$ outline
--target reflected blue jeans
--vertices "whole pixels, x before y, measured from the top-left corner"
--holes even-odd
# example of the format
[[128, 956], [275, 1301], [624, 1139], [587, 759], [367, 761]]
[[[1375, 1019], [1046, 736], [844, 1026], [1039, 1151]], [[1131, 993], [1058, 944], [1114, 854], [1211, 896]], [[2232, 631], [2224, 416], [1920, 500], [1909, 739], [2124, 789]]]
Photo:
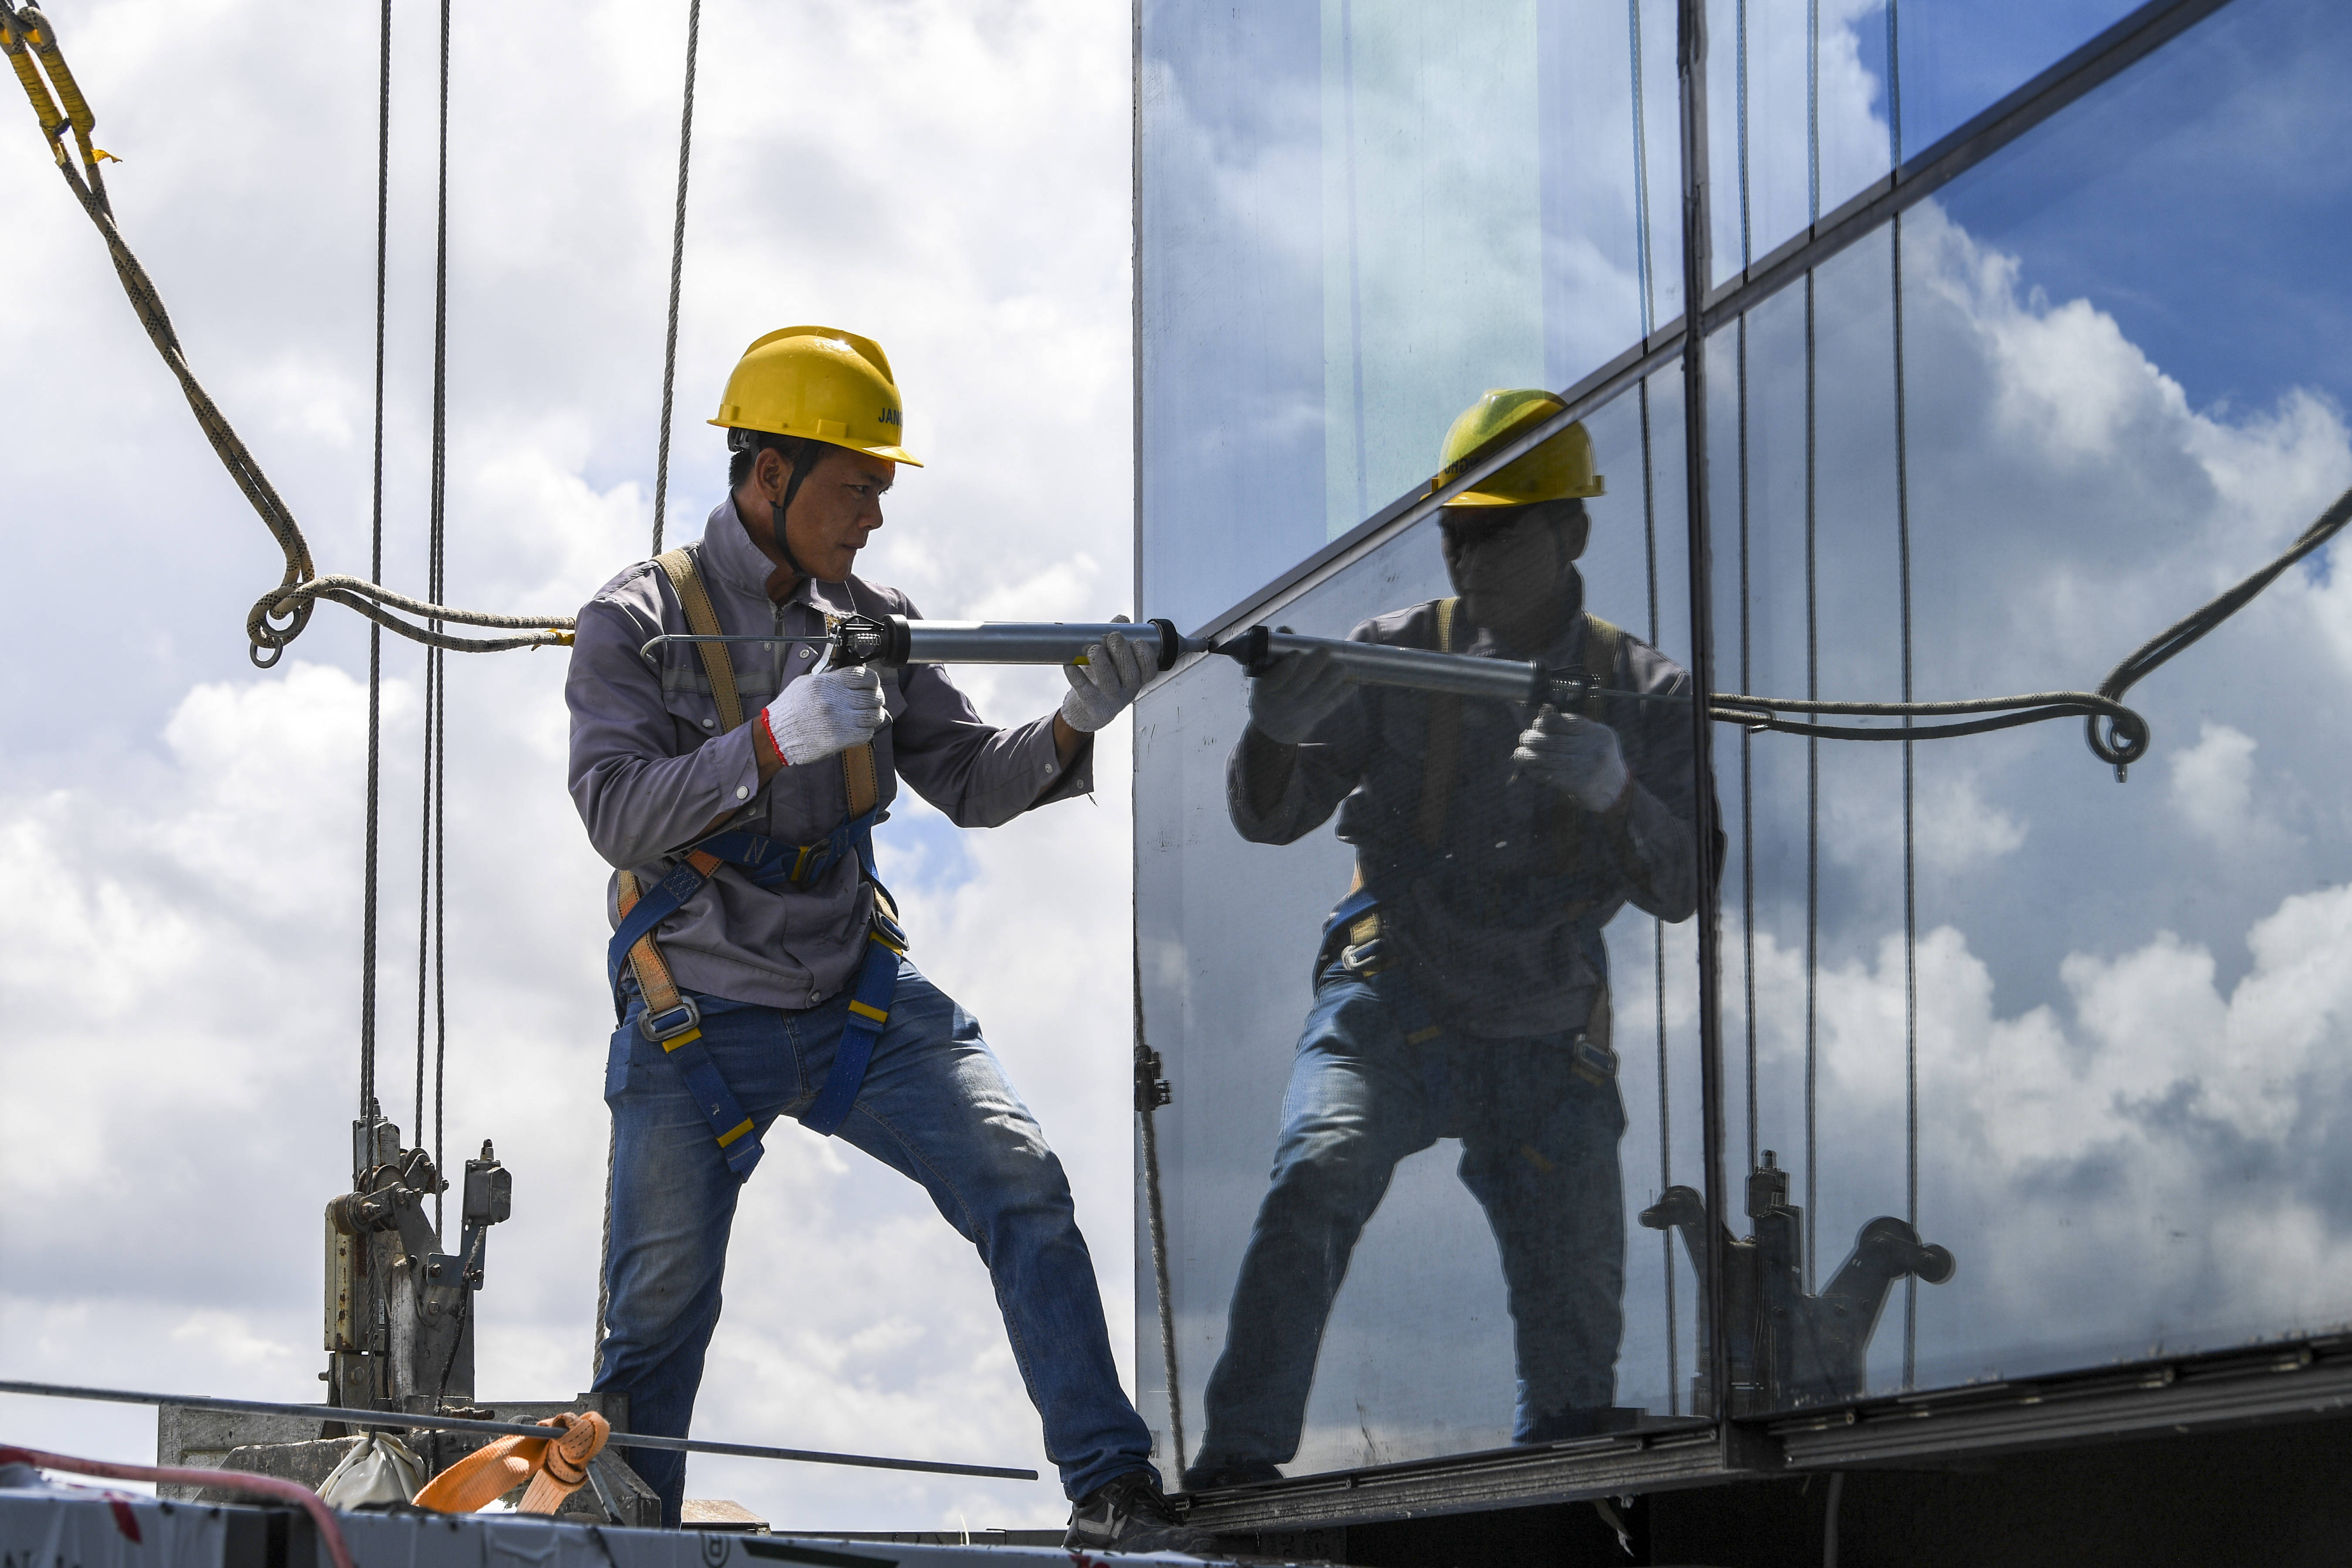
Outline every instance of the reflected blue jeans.
[[[988, 1268], [1019, 1370], [1044, 1422], [1046, 1447], [1072, 1499], [1150, 1464], [1150, 1435], [1118, 1384], [1091, 1258], [1076, 1226], [1067, 1178], [968, 1013], [907, 964], [854, 1108], [837, 1136], [924, 1186], [942, 1215], [977, 1250]], [[643, 1005], [632, 989], [626, 1016], [611, 1038], [605, 1089], [615, 1136], [604, 1282], [606, 1295], [593, 1389], [627, 1394], [631, 1428], [648, 1434], [687, 1436], [708, 1346], [720, 1313], [722, 1273], [740, 1185], [673, 1062], [635, 1025]], [[704, 1040], [719, 1072], [766, 1139], [775, 1120], [806, 1113], [830, 1068], [850, 1001], [846, 993], [812, 1009], [788, 1012], [698, 994]], [[666, 1525], [677, 1525], [684, 1490], [684, 1454], [630, 1448], [625, 1458], [662, 1498]], [[727, 1434], [755, 1441], [782, 1434]]]
[[[1406, 980], [1399, 970], [1363, 979], [1328, 966], [1295, 1053], [1275, 1164], [1234, 1286], [1224, 1349], [1209, 1379], [1199, 1470], [1291, 1460], [1297, 1449], [1321, 1336], [1358, 1237], [1384, 1194], [1396, 1163], [1449, 1135], [1464, 1143], [1458, 1175], [1483, 1207], [1498, 1246], [1514, 1330], [1517, 1379], [1514, 1441], [1530, 1441], [1564, 1413], [1610, 1406], [1622, 1323], [1623, 1214], [1617, 1146], [1626, 1122], [1614, 1079], [1598, 1083], [1575, 1072], [1571, 1034], [1491, 1040], [1454, 1035], [1413, 1046], [1389, 995]], [[1446, 1281], [1432, 1280], [1430, 1306], [1441, 1310]]]

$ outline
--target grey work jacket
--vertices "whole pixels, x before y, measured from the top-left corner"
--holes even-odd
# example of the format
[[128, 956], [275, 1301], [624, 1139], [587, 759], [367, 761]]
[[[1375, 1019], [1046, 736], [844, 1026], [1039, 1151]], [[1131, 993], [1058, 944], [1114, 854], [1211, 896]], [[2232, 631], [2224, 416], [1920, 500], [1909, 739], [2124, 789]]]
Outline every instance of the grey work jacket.
[[[1355, 846], [1368, 883], [1381, 899], [1383, 948], [1404, 960], [1433, 1023], [1466, 1035], [1509, 1038], [1586, 1028], [1605, 998], [1605, 976], [1596, 963], [1598, 931], [1628, 902], [1671, 922], [1687, 918], [1696, 909], [1698, 799], [1688, 705], [1602, 698], [1598, 716], [1617, 732], [1632, 782], [1612, 810], [1595, 816], [1538, 780], [1513, 779], [1511, 757], [1526, 717], [1513, 703], [1463, 699], [1458, 747], [1436, 844], [1424, 837], [1432, 698], [1422, 692], [1360, 685], [1297, 750], [1280, 794], [1272, 795], [1282, 748], [1252, 731], [1235, 750], [1228, 766], [1229, 814], [1244, 838], [1274, 845], [1294, 842], [1339, 811], [1338, 837]], [[1688, 674], [1648, 645], [1626, 633], [1605, 684], [1620, 690], [1688, 693]], [[1354, 640], [1415, 647], [1436, 647], [1435, 601], [1369, 619], [1348, 634]], [[1582, 662], [1585, 624], [1580, 613], [1568, 632], [1538, 658], [1553, 668]], [[1457, 651], [1507, 658], [1486, 630], [1457, 623]]]
[[[799, 844], [821, 840], [847, 816], [843, 769], [835, 757], [780, 770], [761, 787], [750, 722], [724, 734], [696, 645], [667, 643], [646, 658], [638, 650], [652, 636], [689, 630], [667, 576], [650, 560], [621, 572], [581, 612], [566, 689], [571, 716], [569, 788], [596, 852], [650, 888], [723, 811], [734, 812], [728, 825]], [[851, 855], [806, 889], [762, 889], [729, 865], [656, 932], [679, 985], [742, 1002], [794, 1009], [814, 1005], [848, 984], [865, 952], [872, 895]], [[1067, 770], [1057, 762], [1050, 715], [1010, 731], [986, 725], [939, 666], [912, 666], [882, 671], [887, 721], [874, 738], [879, 803], [886, 815], [901, 778], [961, 827], [1000, 826], [1036, 805], [1091, 792], [1091, 737]], [[803, 579], [785, 603], [771, 603], [764, 587], [773, 567], [746, 534], [730, 499], [709, 514], [699, 553], [700, 574], [723, 631], [740, 635], [823, 636], [825, 612], [918, 615], [906, 595], [852, 577], [836, 584]], [[816, 646], [729, 644], [746, 720], [821, 661]], [[607, 889], [607, 920], [618, 924], [616, 877]]]

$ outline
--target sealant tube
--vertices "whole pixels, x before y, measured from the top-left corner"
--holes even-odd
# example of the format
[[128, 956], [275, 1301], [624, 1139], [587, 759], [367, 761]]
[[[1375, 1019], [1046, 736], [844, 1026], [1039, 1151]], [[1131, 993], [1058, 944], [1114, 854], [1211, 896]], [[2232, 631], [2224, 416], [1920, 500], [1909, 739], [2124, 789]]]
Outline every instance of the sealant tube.
[[1348, 640], [1309, 637], [1260, 626], [1223, 640], [1213, 650], [1238, 660], [1253, 674], [1263, 674], [1276, 659], [1287, 655], [1327, 651], [1353, 682], [1535, 705], [1549, 701], [1564, 706], [1580, 701], [1593, 689], [1591, 678], [1580, 668], [1552, 670], [1537, 664]]
[[1182, 654], [1210, 650], [1206, 640], [1181, 637], [1171, 622], [1045, 623], [931, 621], [888, 616], [881, 617], [853, 616], [835, 628], [837, 661], [895, 664], [981, 664], [1073, 665], [1085, 663], [1086, 649], [1115, 632], [1140, 647], [1160, 671], [1171, 668]]

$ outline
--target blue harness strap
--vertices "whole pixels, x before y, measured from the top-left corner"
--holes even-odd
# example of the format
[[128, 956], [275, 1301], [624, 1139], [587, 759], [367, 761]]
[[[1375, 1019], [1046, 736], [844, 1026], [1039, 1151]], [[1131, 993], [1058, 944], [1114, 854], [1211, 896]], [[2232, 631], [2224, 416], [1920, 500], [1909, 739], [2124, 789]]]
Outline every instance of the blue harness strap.
[[880, 1035], [887, 1023], [906, 943], [902, 930], [883, 911], [879, 887], [867, 951], [857, 973], [834, 1061], [817, 1098], [802, 1118], [803, 1125], [823, 1135], [834, 1135], [853, 1108]]
[[[852, 853], [877, 891], [868, 947], [854, 982], [850, 1011], [831, 1070], [803, 1123], [827, 1136], [835, 1133], [853, 1106], [892, 1003], [907, 938], [886, 910], [888, 900], [877, 878], [870, 833], [879, 811], [869, 810], [842, 823], [824, 841], [800, 846], [738, 830], [722, 831], [697, 842], [667, 875], [631, 906], [608, 944], [608, 979], [617, 991], [632, 948], [700, 891], [721, 865], [736, 865], [759, 887], [806, 887]], [[649, 1005], [639, 1016], [639, 1028], [675, 1061], [737, 1178], [746, 1180], [765, 1152], [758, 1133], [701, 1041], [698, 1011], [691, 998], [681, 997], [677, 1006], [658, 1013]]]
[[[1440, 1042], [1447, 1032], [1428, 1009], [1406, 968], [1390, 963], [1378, 919], [1381, 900], [1371, 888], [1358, 886], [1333, 910], [1324, 924], [1316, 965], [1316, 984], [1334, 961], [1351, 977], [1373, 985], [1411, 1047]], [[1576, 1074], [1596, 1084], [1613, 1080], [1618, 1064], [1612, 1048], [1580, 1029], [1568, 1043]], [[1607, 948], [1600, 927], [1583, 922], [1576, 931], [1580, 949], [1606, 991], [1609, 973]], [[1361, 921], [1368, 924], [1370, 933], [1359, 938], [1356, 929]]]
[[[752, 1121], [730, 1089], [704, 1045], [697, 1015], [685, 1029], [667, 1037], [654, 1037], [678, 1068], [682, 1078], [709, 1125], [730, 1167], [740, 1181], [747, 1180], [765, 1151]], [[687, 1000], [682, 1010], [694, 1014], [694, 1005]], [[654, 1015], [641, 1014], [641, 1023]]]
[[697, 895], [722, 864], [737, 866], [759, 887], [804, 887], [815, 881], [847, 854], [855, 853], [870, 879], [873, 871], [871, 833], [878, 808], [844, 821], [826, 839], [803, 846], [737, 830], [720, 831], [691, 845], [668, 874], [641, 896], [617, 926], [608, 945], [608, 983], [617, 988], [630, 949]]

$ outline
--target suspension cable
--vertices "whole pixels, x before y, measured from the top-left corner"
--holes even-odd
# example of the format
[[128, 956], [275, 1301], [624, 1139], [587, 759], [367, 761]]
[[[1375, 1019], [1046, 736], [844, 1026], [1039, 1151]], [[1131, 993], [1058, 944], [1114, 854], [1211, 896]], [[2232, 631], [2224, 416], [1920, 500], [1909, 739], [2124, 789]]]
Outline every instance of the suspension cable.
[[[319, 576], [301, 529], [250, 452], [194, 374], [155, 285], [118, 229], [105, 190], [99, 163], [110, 156], [90, 141], [95, 120], [57, 44], [55, 30], [37, 6], [0, 0], [0, 49], [8, 54], [65, 181], [101, 238], [136, 315], [184, 395], [214, 451], [278, 543], [287, 563], [281, 584], [258, 598], [247, 616], [249, 655], [257, 668], [270, 668], [307, 626], [313, 605], [322, 597], [357, 610], [382, 627], [437, 648], [472, 652], [571, 644], [574, 621], [570, 616], [493, 616], [417, 602], [352, 576]], [[492, 638], [457, 638], [402, 619], [383, 606], [424, 615], [428, 621], [514, 629], [519, 635]], [[79, 166], [67, 154], [63, 139], [69, 130], [80, 154]]]
[[[382, 628], [372, 622], [369, 630], [368, 736], [365, 788], [361, 1026], [360, 1120], [366, 1121], [377, 1115], [376, 1076], [378, 944], [380, 894], [381, 751], [383, 668]], [[391, 84], [392, 0], [382, 0], [380, 34], [379, 155], [376, 225], [374, 397], [372, 493], [371, 578], [383, 576], [384, 493], [384, 417]], [[355, 1150], [354, 1185], [363, 1180], [360, 1153]]]
[[[1628, 14], [1637, 237], [1637, 277], [1642, 330], [1644, 339], [1653, 331], [1655, 309], [1649, 226], [1640, 0], [1628, 0]], [[1653, 949], [1661, 1193], [1672, 1186], [1670, 1058], [1665, 1020], [1665, 966], [1663, 921], [1654, 920]], [[1636, 388], [1641, 445], [1644, 550], [1650, 640], [1654, 647], [1660, 636], [1652, 422], [1649, 377], [1643, 376]], [[1679, 1415], [1680, 1388], [1676, 1262], [1670, 1235], [1662, 1233], [1669, 1414]]]
[[[1906, 714], [1902, 762], [1906, 1111], [1906, 1217], [1916, 1232], [1919, 1222], [1919, 1119], [1917, 1029], [1916, 803], [1915, 742], [1907, 736], [1914, 720]], [[1908, 489], [1902, 214], [1897, 213], [1890, 225], [1895, 443], [1900, 593], [1902, 695], [1906, 705], [1913, 698], [1913, 610]], [[1890, 168], [1901, 168], [1902, 153], [1898, 0], [1886, 0], [1887, 26], [1886, 54]], [[1902, 1387], [1916, 1386], [1918, 1291], [1916, 1275], [1906, 1276]]]
[[[1820, 799], [1819, 738], [1809, 722], [1806, 739], [1807, 798], [1804, 1069], [1805, 1208], [1803, 1287], [1809, 1293], [1816, 1289], [1819, 1200], [1818, 1117], [1818, 989], [1820, 905]], [[1815, 273], [1809, 267], [1804, 279], [1805, 437], [1805, 604], [1807, 700], [1819, 699], [1818, 531], [1818, 368]], [[1821, 142], [1819, 108], [1820, 0], [1807, 0], [1808, 223], [1818, 224], [1821, 214]]]
[[663, 550], [668, 466], [672, 437], [673, 408], [695, 93], [700, 0], [689, 0], [686, 56], [662, 390], [661, 417], [655, 485], [651, 552], [659, 555]]
[[[436, 1172], [445, 1169], [443, 1135], [447, 1030], [446, 995], [446, 741], [447, 704], [445, 650], [429, 647], [426, 655], [427, 696], [424, 765], [425, 797], [421, 837], [425, 842], [425, 884], [429, 887], [435, 1044], [432, 1151]], [[448, 284], [448, 169], [452, 0], [439, 0], [439, 64], [432, 438], [429, 516], [429, 591], [436, 603], [446, 594], [447, 425], [446, 411]], [[435, 1231], [442, 1237], [445, 1178], [435, 1192]], [[426, 950], [420, 939], [420, 1075], [423, 1047], [422, 973]], [[425, 1143], [424, 1120], [420, 1107], [416, 1133], [419, 1147]], [[425, 908], [420, 896], [420, 920]]]
[[[1747, 1103], [1747, 1165], [1752, 1172], [1758, 1162], [1759, 1088], [1756, 1006], [1752, 729], [1740, 731], [1742, 938]], [[1736, 364], [1739, 677], [1743, 690], [1751, 685], [1750, 462], [1748, 341], [1749, 319], [1745, 311], [1737, 320]], [[1749, 159], [1748, 0], [1738, 0], [1735, 10], [1737, 152], [1742, 270], [1752, 263], [1751, 194]]]
[[1168, 1083], [1160, 1075], [1161, 1057], [1149, 1047], [1146, 1036], [1139, 952], [1139, 932], [1131, 931], [1135, 1095], [1140, 1155], [1144, 1169], [1148, 1245], [1153, 1266], [1159, 1333], [1177, 1475], [1186, 1468], [1186, 1448], [1170, 1262], [1156, 1126], [1156, 1110], [1172, 1098]]

